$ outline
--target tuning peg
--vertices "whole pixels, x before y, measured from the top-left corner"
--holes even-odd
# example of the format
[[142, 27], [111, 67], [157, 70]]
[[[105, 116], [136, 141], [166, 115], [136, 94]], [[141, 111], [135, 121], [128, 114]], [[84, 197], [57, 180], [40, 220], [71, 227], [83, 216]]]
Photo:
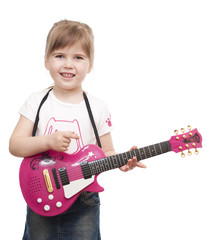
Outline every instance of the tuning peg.
[[[181, 132], [184, 134], [185, 132], [185, 128], [181, 128]], [[186, 136], [187, 135], [183, 135], [184, 140], [186, 137]]]
[[196, 149], [198, 148], [195, 148], [195, 154], [198, 155], [199, 153], [200, 152]]
[[[187, 127], [190, 132], [191, 130], [191, 125], [188, 125]], [[192, 136], [193, 135], [191, 131], [189, 134], [189, 136]]]
[[[174, 132], [176, 135], [178, 135], [179, 131], [178, 130], [174, 130]], [[179, 137], [177, 136], [176, 139], [177, 140], [179, 140]]]
[[185, 129], [183, 128], [181, 128], [181, 132], [184, 133], [185, 131]]
[[191, 150], [188, 150], [188, 155], [191, 156], [192, 154]]
[[178, 130], [174, 130], [174, 132], [177, 136], [179, 132]]
[[182, 146], [179, 146], [179, 150], [181, 151], [181, 157], [184, 158], [185, 156], [185, 154], [182, 150]]
[[183, 152], [181, 152], [181, 157], [184, 158], [185, 157], [185, 153]]
[[187, 128], [190, 132], [191, 130], [191, 125], [188, 125]]

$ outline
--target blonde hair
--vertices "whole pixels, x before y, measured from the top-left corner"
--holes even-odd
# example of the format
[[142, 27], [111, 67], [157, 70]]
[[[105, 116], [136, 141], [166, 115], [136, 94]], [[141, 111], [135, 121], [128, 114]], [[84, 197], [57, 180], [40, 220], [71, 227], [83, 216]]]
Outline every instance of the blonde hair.
[[76, 43], [80, 43], [80, 44], [82, 48], [85, 52], [90, 61], [90, 65], [93, 66], [94, 56], [94, 39], [92, 29], [86, 24], [79, 22], [67, 20], [61, 20], [53, 25], [53, 26], [49, 32], [47, 38], [46, 42], [45, 55], [45, 59], [49, 59], [47, 58], [56, 50], [66, 47], [70, 47], [76, 44]]

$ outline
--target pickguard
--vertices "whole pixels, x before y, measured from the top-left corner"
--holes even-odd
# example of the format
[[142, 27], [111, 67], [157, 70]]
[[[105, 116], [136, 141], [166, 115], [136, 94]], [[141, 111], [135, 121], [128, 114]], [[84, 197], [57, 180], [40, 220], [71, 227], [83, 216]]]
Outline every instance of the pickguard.
[[70, 198], [81, 191], [82, 190], [88, 186], [92, 183], [93, 183], [95, 178], [93, 175], [91, 178], [87, 179], [81, 179], [73, 181], [68, 184], [63, 186], [64, 192], [64, 194], [65, 198], [69, 199]]

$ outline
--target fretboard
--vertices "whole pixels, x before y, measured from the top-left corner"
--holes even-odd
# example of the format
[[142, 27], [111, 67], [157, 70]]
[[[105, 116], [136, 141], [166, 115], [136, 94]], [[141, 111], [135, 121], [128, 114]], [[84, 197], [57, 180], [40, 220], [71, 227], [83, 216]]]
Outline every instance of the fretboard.
[[137, 149], [126, 152], [111, 156], [96, 160], [88, 163], [88, 169], [91, 175], [96, 175], [103, 172], [113, 169], [118, 168], [127, 164], [129, 159], [136, 157], [138, 161], [139, 161], [156, 156], [171, 151], [171, 147], [169, 141], [165, 141], [154, 145], [152, 145]]

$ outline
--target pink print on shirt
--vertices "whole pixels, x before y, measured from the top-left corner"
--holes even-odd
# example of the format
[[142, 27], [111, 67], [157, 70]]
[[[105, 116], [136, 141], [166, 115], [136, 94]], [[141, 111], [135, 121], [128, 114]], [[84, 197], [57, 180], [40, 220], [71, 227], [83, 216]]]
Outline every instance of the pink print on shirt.
[[107, 119], [106, 122], [110, 128], [112, 126], [111, 117], [111, 113], [110, 115]]
[[72, 139], [68, 149], [67, 153], [71, 154], [75, 154], [84, 146], [81, 134], [79, 123], [76, 119], [72, 121], [61, 120], [57, 120], [54, 118], [52, 118], [48, 121], [44, 135], [51, 134], [57, 131], [70, 131], [74, 132], [81, 138], [77, 139]]

